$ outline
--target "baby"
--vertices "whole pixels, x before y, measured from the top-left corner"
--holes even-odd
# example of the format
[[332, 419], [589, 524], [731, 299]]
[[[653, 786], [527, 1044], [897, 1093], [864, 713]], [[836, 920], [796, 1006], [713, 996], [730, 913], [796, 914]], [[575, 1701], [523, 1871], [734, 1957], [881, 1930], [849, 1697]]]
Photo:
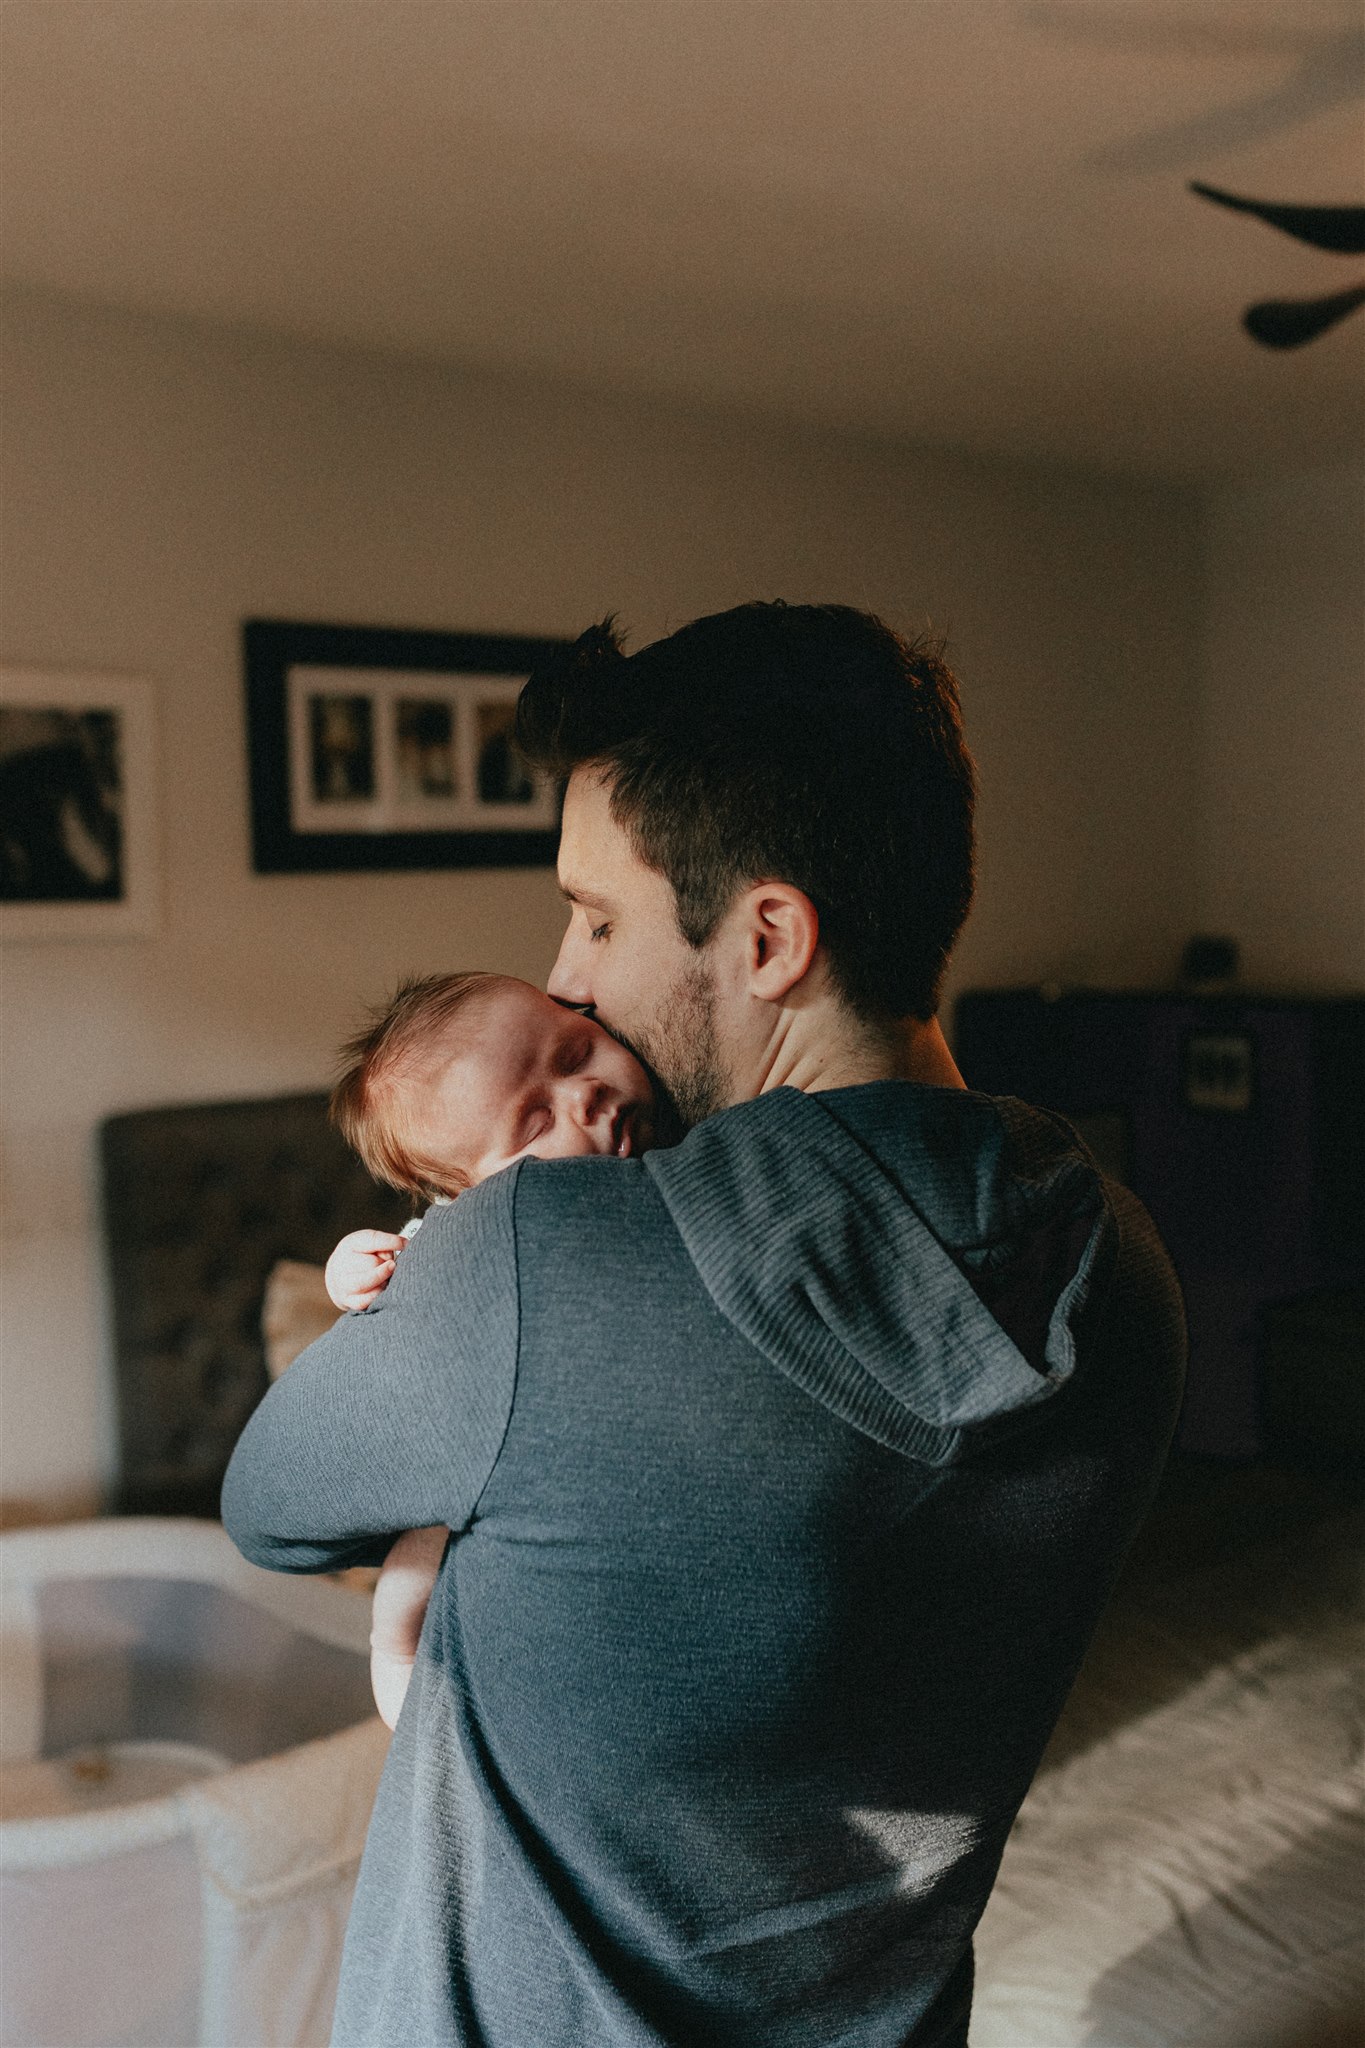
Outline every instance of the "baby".
[[[528, 983], [498, 974], [467, 973], [407, 981], [372, 1027], [343, 1048], [344, 1069], [331, 1098], [332, 1119], [375, 1178], [423, 1201], [446, 1202], [521, 1158], [555, 1159], [590, 1155], [637, 1156], [656, 1141], [656, 1108], [651, 1082], [634, 1056], [591, 1018], [561, 1007]], [[422, 1619], [450, 1532], [443, 1527], [411, 1531], [393, 1545], [374, 1592], [371, 1675], [377, 1707], [388, 1726], [395, 1726], [414, 1660]], [[371, 1306], [386, 1286], [415, 1221], [401, 1235], [365, 1229], [343, 1237], [326, 1265], [326, 1287], [336, 1307], [359, 1312]]]
[[[632, 1054], [591, 1018], [560, 1006], [525, 981], [488, 973], [466, 973], [407, 981], [371, 1028], [343, 1047], [344, 1070], [332, 1094], [331, 1117], [375, 1178], [426, 1202], [446, 1202], [522, 1157], [549, 1159], [600, 1154], [634, 1157], [655, 1142], [655, 1096], [644, 1070]], [[340, 1241], [327, 1265], [327, 1288], [336, 1306], [357, 1311], [370, 1306], [387, 1283], [406, 1236], [358, 1230]]]

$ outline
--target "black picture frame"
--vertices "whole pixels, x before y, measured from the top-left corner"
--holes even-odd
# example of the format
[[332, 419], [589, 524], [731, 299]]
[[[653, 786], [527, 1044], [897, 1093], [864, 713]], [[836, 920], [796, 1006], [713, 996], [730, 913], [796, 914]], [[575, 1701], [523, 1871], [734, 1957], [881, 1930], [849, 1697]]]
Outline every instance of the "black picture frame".
[[1213, 1024], [1183, 1034], [1181, 1065], [1183, 1103], [1186, 1108], [1198, 1114], [1218, 1117], [1251, 1115], [1257, 1106], [1258, 1090], [1256, 1043], [1252, 1033], [1240, 1028], [1221, 1029]]
[[[248, 619], [243, 630], [253, 870], [261, 874], [418, 870], [554, 865], [558, 845], [560, 792], [530, 778], [510, 767], [505, 740], [507, 708], [530, 670], [569, 644], [563, 639]], [[379, 726], [402, 725], [405, 710], [437, 719], [439, 777], [400, 802], [375, 765], [381, 754]], [[352, 758], [369, 763], [338, 791], [318, 785], [320, 707], [351, 706]], [[504, 802], [489, 799], [486, 766], [492, 746], [501, 746]], [[493, 720], [482, 753], [474, 754], [477, 736], [463, 737], [464, 724], [484, 729], [485, 716]], [[431, 679], [422, 698], [402, 699], [408, 679]], [[383, 739], [383, 759], [391, 765], [397, 740]], [[462, 777], [454, 764], [458, 751], [466, 769]]]

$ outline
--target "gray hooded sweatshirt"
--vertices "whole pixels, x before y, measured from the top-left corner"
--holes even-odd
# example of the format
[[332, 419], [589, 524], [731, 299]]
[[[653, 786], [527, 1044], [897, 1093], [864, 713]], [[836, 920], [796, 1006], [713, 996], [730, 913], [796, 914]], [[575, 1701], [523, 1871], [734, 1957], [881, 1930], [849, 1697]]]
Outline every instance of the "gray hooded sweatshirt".
[[1012, 1101], [888, 1081], [811, 1096], [785, 1088], [710, 1118], [675, 1149], [643, 1158], [519, 1163], [429, 1219], [375, 1310], [342, 1319], [269, 1393], [238, 1444], [222, 1500], [230, 1533], [258, 1565], [307, 1572], [380, 1559], [399, 1530], [442, 1521], [453, 1530], [374, 1811], [345, 1951], [333, 2042], [362, 2048], [943, 2048], [966, 2041], [972, 1938], [1010, 1828], [1125, 1550], [1150, 1499], [1179, 1404], [1184, 1330], [1173, 1274], [1140, 1204], [1101, 1177], [1066, 1125]]

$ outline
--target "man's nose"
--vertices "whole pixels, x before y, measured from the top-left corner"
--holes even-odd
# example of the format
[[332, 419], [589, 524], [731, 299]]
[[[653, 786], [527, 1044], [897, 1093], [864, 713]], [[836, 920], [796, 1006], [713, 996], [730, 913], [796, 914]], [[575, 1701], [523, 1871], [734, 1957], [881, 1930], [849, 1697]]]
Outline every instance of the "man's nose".
[[572, 918], [563, 936], [557, 958], [546, 984], [547, 994], [555, 1000], [579, 1007], [589, 1007], [592, 1001], [586, 971], [585, 946], [576, 936]]

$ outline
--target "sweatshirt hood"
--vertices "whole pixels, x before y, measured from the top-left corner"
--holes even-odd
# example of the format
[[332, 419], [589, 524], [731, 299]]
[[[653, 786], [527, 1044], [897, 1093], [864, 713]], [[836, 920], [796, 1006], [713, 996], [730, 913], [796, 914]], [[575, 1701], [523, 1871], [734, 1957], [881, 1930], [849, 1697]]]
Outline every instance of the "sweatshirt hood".
[[973, 1443], [1015, 1424], [1067, 1386], [1076, 1370], [1079, 1324], [1103, 1294], [1118, 1234], [1098, 1170], [1067, 1124], [1015, 1101], [896, 1080], [814, 1094], [784, 1088], [717, 1114], [694, 1129], [679, 1148], [651, 1152], [644, 1161], [716, 1308], [773, 1364], [849, 1423], [889, 1448], [932, 1464], [952, 1463]]

